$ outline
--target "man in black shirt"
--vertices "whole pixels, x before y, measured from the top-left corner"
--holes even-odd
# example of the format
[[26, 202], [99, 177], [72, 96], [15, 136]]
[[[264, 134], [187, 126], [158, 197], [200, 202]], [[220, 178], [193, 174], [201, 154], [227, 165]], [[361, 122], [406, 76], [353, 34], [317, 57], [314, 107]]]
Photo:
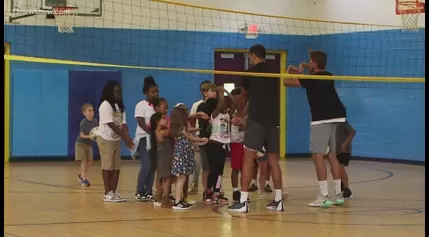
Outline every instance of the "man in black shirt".
[[[312, 207], [327, 207], [333, 204], [337, 205], [341, 205], [345, 202], [341, 190], [341, 183], [340, 166], [336, 156], [336, 142], [337, 144], [336, 131], [338, 125], [346, 121], [346, 110], [337, 93], [335, 87], [333, 80], [297, 79], [284, 79], [284, 86], [300, 86], [306, 90], [312, 118], [310, 133], [310, 151], [312, 154], [312, 158], [315, 165], [320, 188], [320, 193], [315, 201], [307, 204]], [[324, 52], [318, 51], [314, 51], [310, 53], [310, 60], [309, 64], [301, 63], [299, 67], [289, 66], [288, 73], [295, 74], [299, 74], [303, 73], [305, 69], [309, 69], [310, 74], [317, 75], [333, 75], [326, 70], [327, 56]], [[335, 199], [331, 200], [328, 196], [327, 171], [323, 160], [326, 153], [329, 153], [329, 160], [334, 181], [336, 193]]]
[[[234, 118], [232, 122], [236, 124], [243, 122], [244, 108], [248, 101], [248, 117], [245, 128], [243, 144], [244, 142], [245, 151], [242, 169], [242, 189], [240, 201], [229, 207], [229, 210], [233, 212], [248, 212], [248, 189], [251, 183], [254, 163], [257, 151], [264, 147], [268, 156], [268, 163], [272, 173], [273, 182], [275, 189], [275, 197], [273, 201], [267, 205], [267, 209], [280, 211], [284, 211], [284, 204], [282, 198], [282, 190], [281, 170], [278, 162], [279, 134], [277, 126], [279, 125], [279, 94], [280, 88], [278, 79], [273, 78], [255, 77], [245, 77], [243, 80], [243, 89], [248, 93], [242, 93], [242, 98], [238, 107], [238, 116]], [[266, 51], [263, 45], [258, 44], [251, 47], [249, 53], [251, 67], [247, 72], [262, 73], [273, 73], [265, 62]]]

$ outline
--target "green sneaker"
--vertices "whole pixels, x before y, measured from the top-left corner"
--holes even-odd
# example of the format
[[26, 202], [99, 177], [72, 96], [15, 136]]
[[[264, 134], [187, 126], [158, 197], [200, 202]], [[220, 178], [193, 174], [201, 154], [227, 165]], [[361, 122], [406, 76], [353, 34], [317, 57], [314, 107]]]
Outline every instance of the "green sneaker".
[[344, 203], [344, 199], [342, 191], [341, 193], [340, 193], [335, 196], [335, 200], [333, 204], [336, 205], [343, 205]]
[[315, 201], [309, 203], [308, 205], [311, 207], [328, 207], [332, 206], [333, 202], [330, 200], [328, 196], [324, 196], [321, 194], [319, 194]]

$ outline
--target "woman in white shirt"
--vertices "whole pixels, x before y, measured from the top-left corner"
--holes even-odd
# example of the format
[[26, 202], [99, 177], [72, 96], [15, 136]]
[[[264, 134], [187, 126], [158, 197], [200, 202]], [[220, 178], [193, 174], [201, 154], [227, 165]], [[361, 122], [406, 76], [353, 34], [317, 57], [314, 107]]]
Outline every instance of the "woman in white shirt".
[[154, 172], [151, 168], [154, 161], [151, 160], [149, 155], [150, 145], [150, 133], [149, 124], [151, 116], [155, 113], [153, 105], [153, 100], [158, 97], [159, 89], [152, 76], [149, 76], [144, 79], [143, 93], [146, 97], [146, 99], [139, 102], [135, 108], [135, 116], [137, 123], [135, 138], [134, 140], [138, 142], [137, 151], [141, 166], [138, 176], [135, 198], [138, 201], [153, 201], [152, 189], [154, 181]]
[[122, 98], [121, 85], [115, 81], [108, 81], [104, 87], [103, 90], [99, 108], [99, 125], [97, 133], [97, 143], [99, 148], [101, 161], [102, 175], [105, 189], [104, 200], [106, 202], [123, 202], [127, 200], [121, 197], [117, 191], [117, 186], [119, 178], [121, 157], [121, 149], [120, 142], [122, 138], [127, 147], [131, 149], [134, 145], [132, 140], [129, 135], [126, 123], [126, 118], [125, 109]]

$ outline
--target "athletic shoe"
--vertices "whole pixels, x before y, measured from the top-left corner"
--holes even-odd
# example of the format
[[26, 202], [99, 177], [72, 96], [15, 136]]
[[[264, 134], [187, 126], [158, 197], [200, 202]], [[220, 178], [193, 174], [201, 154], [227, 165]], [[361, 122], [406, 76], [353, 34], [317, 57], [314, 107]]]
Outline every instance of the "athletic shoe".
[[104, 195], [103, 201], [106, 202], [114, 202], [116, 203], [121, 201], [116, 197], [112, 191], [110, 191]]
[[191, 208], [191, 205], [183, 201], [181, 201], [177, 203], [174, 203], [172, 209], [177, 210], [187, 210]]
[[149, 193], [145, 195], [146, 199], [146, 201], [150, 202], [154, 202], [155, 200], [152, 193]]
[[232, 212], [241, 213], [248, 213], [249, 211], [248, 202], [240, 203], [241, 202], [237, 202], [232, 205], [228, 207], [228, 211]]
[[113, 193], [113, 194], [115, 197], [117, 199], [121, 202], [125, 202], [128, 200], [125, 198], [120, 196], [120, 194], [116, 191], [114, 192]]
[[80, 173], [77, 177], [77, 179], [82, 185], [83, 180], [84, 181]]
[[240, 191], [234, 191], [233, 194], [233, 201], [235, 202], [239, 202], [240, 200], [241, 195]]
[[253, 192], [258, 190], [258, 189], [257, 185], [253, 184], [252, 183], [248, 190], [248, 192]]
[[346, 199], [347, 200], [352, 198], [353, 194], [349, 188], [345, 188], [343, 192], [343, 196], [345, 200]]
[[90, 182], [86, 179], [84, 180], [83, 180], [81, 185], [84, 187], [89, 187], [90, 186]]
[[269, 193], [273, 192], [270, 186], [268, 184], [264, 187], [264, 191], [268, 193]]
[[333, 204], [331, 200], [330, 200], [328, 196], [324, 196], [321, 194], [319, 194], [316, 199], [316, 200], [307, 204], [311, 207], [329, 207]]
[[284, 211], [284, 201], [282, 200], [276, 201], [274, 200], [266, 206], [267, 210], [276, 211]]
[[204, 199], [204, 203], [208, 205], [212, 203], [212, 201], [213, 195], [214, 195], [212, 190], [209, 189], [205, 191]]
[[141, 202], [145, 202], [148, 201], [147, 198], [146, 194], [142, 193], [136, 193], [134, 197], [137, 201]]
[[176, 199], [175, 198], [172, 194], [170, 194], [168, 199], [174, 204]]
[[343, 193], [338, 193], [340, 194], [336, 194], [335, 199], [333, 203], [335, 205], [342, 205], [344, 204], [344, 200]]
[[163, 202], [157, 200], [153, 202], [154, 207], [161, 207], [162, 203]]
[[196, 203], [196, 201], [191, 199], [185, 198], [183, 201], [191, 205], [197, 204]]
[[218, 195], [213, 195], [213, 197], [211, 201], [211, 204], [218, 204], [225, 205], [229, 204], [228, 199], [222, 195], [220, 194]]

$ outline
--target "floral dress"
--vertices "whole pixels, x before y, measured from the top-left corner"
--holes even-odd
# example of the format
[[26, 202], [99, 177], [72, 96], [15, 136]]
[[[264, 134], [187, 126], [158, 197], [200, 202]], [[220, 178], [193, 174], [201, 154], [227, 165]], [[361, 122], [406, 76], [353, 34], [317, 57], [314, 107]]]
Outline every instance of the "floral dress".
[[186, 176], [194, 173], [196, 167], [193, 148], [191, 141], [184, 136], [179, 136], [174, 138], [173, 157], [172, 165], [171, 174], [175, 176]]

